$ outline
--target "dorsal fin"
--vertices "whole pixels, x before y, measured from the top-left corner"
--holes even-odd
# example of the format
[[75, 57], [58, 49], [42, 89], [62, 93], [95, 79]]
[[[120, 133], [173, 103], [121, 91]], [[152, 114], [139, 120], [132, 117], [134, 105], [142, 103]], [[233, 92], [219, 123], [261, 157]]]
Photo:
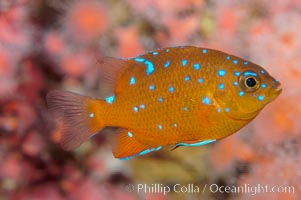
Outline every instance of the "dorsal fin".
[[123, 71], [127, 68], [128, 64], [127, 60], [123, 59], [116, 58], [110, 57], [105, 57], [100, 59], [99, 58], [98, 62], [100, 73], [100, 86], [99, 97], [102, 98], [106, 98], [114, 95], [115, 88], [116, 84], [116, 82]]

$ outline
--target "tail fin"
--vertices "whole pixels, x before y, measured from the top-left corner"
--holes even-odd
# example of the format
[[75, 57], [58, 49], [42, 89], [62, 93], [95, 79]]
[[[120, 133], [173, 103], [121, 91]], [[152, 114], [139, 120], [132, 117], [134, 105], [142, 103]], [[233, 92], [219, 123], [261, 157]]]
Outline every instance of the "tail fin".
[[71, 150], [76, 148], [86, 140], [93, 135], [100, 131], [104, 127], [104, 123], [102, 117], [101, 108], [102, 104], [101, 100], [94, 99], [70, 92], [55, 90], [47, 93], [47, 100], [48, 108], [55, 118], [61, 122], [62, 127], [61, 131], [62, 131], [61, 143], [62, 147], [66, 150]]

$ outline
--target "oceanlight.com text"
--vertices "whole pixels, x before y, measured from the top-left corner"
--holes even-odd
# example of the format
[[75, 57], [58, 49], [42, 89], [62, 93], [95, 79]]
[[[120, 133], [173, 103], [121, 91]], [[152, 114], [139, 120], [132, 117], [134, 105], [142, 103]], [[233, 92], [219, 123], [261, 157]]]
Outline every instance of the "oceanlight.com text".
[[260, 184], [254, 185], [246, 184], [239, 186], [234, 186], [236, 185], [229, 186], [214, 184], [206, 184], [202, 187], [194, 184], [176, 184], [172, 186], [162, 184], [158, 183], [152, 184], [130, 184], [126, 185], [125, 189], [129, 192], [144, 193], [161, 193], [165, 195], [172, 192], [177, 193], [203, 193], [207, 192], [214, 193], [235, 193], [239, 194], [242, 193], [246, 193], [254, 195], [261, 193], [294, 193], [295, 191], [294, 186], [290, 186], [286, 185], [285, 186], [275, 185], [268, 185]]

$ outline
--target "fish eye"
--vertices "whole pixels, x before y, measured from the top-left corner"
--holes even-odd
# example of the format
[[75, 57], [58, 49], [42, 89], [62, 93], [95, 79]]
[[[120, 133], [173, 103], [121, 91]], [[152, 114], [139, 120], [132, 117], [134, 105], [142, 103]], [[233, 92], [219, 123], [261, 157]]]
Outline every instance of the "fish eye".
[[244, 73], [241, 76], [239, 81], [241, 86], [244, 90], [248, 92], [252, 92], [258, 89], [260, 85], [260, 79], [256, 72], [250, 72], [248, 71]]
[[252, 88], [256, 86], [257, 82], [255, 78], [253, 77], [247, 77], [245, 80], [245, 84], [244, 82], [245, 86], [246, 86], [250, 88]]

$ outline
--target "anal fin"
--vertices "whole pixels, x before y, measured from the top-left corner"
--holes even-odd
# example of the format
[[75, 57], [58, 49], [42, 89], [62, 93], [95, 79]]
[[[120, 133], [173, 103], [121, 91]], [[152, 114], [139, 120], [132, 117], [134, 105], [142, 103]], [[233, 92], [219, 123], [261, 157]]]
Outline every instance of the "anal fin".
[[135, 139], [135, 133], [132, 132], [125, 129], [119, 129], [117, 135], [116, 142], [113, 146], [113, 153], [116, 159], [117, 158], [118, 158], [122, 160], [129, 160], [137, 156], [144, 155], [151, 152], [160, 150], [162, 148], [161, 146], [153, 147], [141, 143]]

